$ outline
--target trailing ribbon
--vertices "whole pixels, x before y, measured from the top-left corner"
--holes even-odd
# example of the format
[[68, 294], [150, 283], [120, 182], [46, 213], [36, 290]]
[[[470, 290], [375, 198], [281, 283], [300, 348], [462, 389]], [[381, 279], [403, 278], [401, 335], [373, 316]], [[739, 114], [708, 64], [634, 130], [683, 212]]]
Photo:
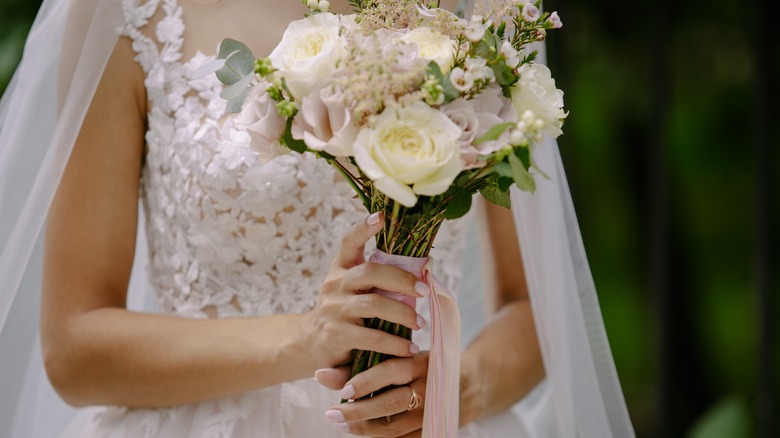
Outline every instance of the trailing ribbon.
[[[414, 275], [429, 286], [431, 292], [428, 298], [430, 311], [429, 319], [431, 338], [422, 434], [422, 438], [454, 438], [458, 437], [459, 413], [460, 348], [460, 315], [455, 298], [436, 278], [430, 268], [431, 257], [424, 258], [393, 255], [378, 250], [368, 258], [370, 262], [398, 267]], [[416, 299], [407, 296], [381, 290], [375, 292], [384, 296], [401, 301], [415, 308]]]

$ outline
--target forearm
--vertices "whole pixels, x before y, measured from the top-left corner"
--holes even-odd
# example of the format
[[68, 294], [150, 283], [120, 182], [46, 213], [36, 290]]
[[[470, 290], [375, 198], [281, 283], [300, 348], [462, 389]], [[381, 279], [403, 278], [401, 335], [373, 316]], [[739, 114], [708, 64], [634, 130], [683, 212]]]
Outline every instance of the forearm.
[[507, 304], [491, 319], [483, 330], [464, 352], [461, 362], [461, 407], [460, 424], [464, 425], [474, 420], [498, 413], [510, 407], [534, 388], [544, 378], [544, 370], [532, 316], [531, 304], [528, 299], [518, 299]]
[[239, 318], [196, 320], [160, 315], [141, 314], [117, 308], [100, 308], [71, 319], [48, 345], [44, 352], [47, 370], [54, 385], [66, 401], [75, 405], [103, 404], [136, 407], [162, 407], [195, 402], [312, 376], [318, 366], [301, 343], [300, 315], [279, 315], [261, 318]]

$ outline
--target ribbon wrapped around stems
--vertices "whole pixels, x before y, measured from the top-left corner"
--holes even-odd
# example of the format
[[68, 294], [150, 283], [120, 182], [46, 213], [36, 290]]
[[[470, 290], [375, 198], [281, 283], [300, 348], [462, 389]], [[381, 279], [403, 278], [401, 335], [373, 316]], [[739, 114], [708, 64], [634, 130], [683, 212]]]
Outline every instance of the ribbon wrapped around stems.
[[[431, 292], [428, 298], [430, 310], [430, 352], [424, 408], [424, 413], [422, 438], [454, 438], [458, 437], [459, 413], [460, 351], [460, 315], [455, 298], [436, 278], [430, 268], [431, 257], [412, 257], [389, 254], [378, 250], [369, 257], [370, 262], [398, 267], [414, 275], [429, 286]], [[416, 303], [414, 298], [382, 290], [376, 290], [381, 295], [404, 302], [414, 308]]]

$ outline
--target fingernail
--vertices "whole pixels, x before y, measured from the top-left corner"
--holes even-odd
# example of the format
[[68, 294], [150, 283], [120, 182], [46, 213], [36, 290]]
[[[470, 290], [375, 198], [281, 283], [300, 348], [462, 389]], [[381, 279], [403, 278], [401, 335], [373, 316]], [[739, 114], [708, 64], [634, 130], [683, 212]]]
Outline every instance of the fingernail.
[[425, 327], [426, 323], [425, 319], [420, 315], [418, 314], [416, 318], [416, 321], [418, 328], [422, 328]]
[[334, 369], [332, 368], [322, 368], [324, 369], [319, 369], [315, 371], [315, 379], [319, 381], [320, 381], [321, 378], [323, 374], [334, 371]]
[[344, 422], [340, 422], [334, 424], [335, 427], [343, 432], [348, 433], [349, 433], [350, 429], [348, 424]]
[[343, 412], [339, 410], [330, 410], [326, 411], [325, 416], [329, 421], [336, 423], [343, 423], [345, 422], [345, 418]]
[[416, 344], [412, 343], [411, 343], [409, 348], [410, 352], [412, 355], [416, 355], [420, 350], [418, 346]]
[[376, 212], [372, 214], [366, 219], [366, 223], [370, 226], [372, 226], [378, 224], [380, 219], [380, 212]]
[[350, 385], [345, 386], [340, 393], [340, 397], [343, 399], [347, 400], [351, 400], [356, 394], [355, 390], [352, 384], [348, 384]]
[[417, 281], [414, 286], [414, 288], [415, 292], [424, 297], [428, 296], [430, 294], [430, 290], [429, 286], [425, 283], [423, 282]]

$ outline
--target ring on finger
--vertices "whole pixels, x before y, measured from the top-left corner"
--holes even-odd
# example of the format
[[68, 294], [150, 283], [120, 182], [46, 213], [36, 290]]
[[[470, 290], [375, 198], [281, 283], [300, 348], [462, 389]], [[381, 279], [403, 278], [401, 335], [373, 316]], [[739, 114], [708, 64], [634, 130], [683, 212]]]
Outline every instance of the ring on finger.
[[407, 411], [415, 409], [422, 406], [424, 401], [423, 397], [416, 392], [412, 385], [407, 385], [411, 391], [411, 395], [408, 406]]

